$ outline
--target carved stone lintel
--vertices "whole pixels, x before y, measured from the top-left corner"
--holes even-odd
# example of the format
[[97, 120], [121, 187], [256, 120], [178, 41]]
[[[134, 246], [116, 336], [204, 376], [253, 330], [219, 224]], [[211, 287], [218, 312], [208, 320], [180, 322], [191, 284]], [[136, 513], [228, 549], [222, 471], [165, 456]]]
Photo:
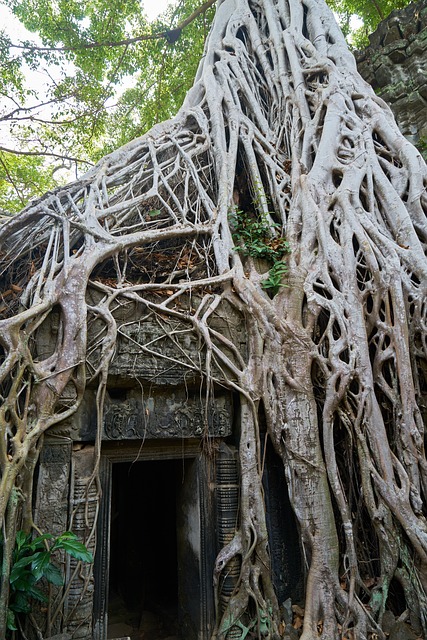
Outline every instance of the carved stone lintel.
[[161, 397], [155, 396], [143, 401], [135, 396], [123, 401], [110, 400], [106, 407], [104, 423], [104, 436], [108, 439], [116, 440], [127, 439], [190, 437], [199, 437], [205, 434], [217, 437], [223, 437], [230, 434], [231, 428], [231, 405], [222, 398], [216, 399], [214, 404], [210, 405], [207, 411], [200, 399], [179, 398], [175, 396]]
[[[104, 409], [103, 440], [143, 440], [147, 439], [182, 438], [218, 437], [222, 438], [231, 434], [233, 419], [233, 403], [231, 394], [225, 393], [216, 396], [209, 402], [208, 409], [199, 394], [187, 392], [183, 389], [176, 389], [172, 392], [158, 392], [145, 396], [137, 389], [125, 389], [111, 397], [107, 396]], [[96, 426], [97, 422], [95, 396], [95, 391], [88, 390], [81, 406], [70, 422], [62, 424], [55, 428], [55, 433], [66, 435], [74, 441], [93, 442], [96, 438]]]

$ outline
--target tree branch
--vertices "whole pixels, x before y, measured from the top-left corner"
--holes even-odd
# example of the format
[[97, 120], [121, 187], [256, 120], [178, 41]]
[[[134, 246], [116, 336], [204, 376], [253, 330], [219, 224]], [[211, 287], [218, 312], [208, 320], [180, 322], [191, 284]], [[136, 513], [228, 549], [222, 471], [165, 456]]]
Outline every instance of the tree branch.
[[92, 166], [95, 164], [87, 160], [81, 159], [70, 156], [65, 155], [51, 152], [41, 151], [20, 151], [0, 146], [0, 151], [16, 155], [33, 156], [42, 156], [53, 157], [68, 160], [73, 162], [86, 164]]
[[83, 43], [77, 46], [49, 47], [44, 47], [15, 44], [11, 44], [10, 47], [28, 51], [51, 52], [64, 52], [97, 48], [104, 47], [116, 47], [129, 46], [140, 42], [165, 38], [171, 44], [177, 41], [183, 29], [214, 4], [216, 0], [208, 0], [185, 19], [174, 29], [169, 29], [161, 32], [149, 34], [142, 34], [139, 36], [118, 41], [110, 41], [87, 43]]

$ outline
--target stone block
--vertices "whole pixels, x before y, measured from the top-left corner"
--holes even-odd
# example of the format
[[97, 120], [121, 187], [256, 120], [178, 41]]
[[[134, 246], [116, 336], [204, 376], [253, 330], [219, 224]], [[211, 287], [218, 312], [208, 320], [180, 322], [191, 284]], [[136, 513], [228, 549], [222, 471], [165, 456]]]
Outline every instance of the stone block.
[[[113, 390], [111, 396], [107, 394], [104, 409], [103, 440], [137, 440], [167, 438], [197, 438], [206, 435], [213, 437], [225, 437], [231, 434], [233, 418], [233, 404], [231, 394], [223, 391], [216, 393], [207, 406], [199, 392], [174, 387], [170, 390], [148, 390], [145, 396], [140, 389], [132, 389]], [[74, 441], [83, 442], [94, 442], [96, 435], [96, 415], [95, 392], [89, 389], [72, 421], [62, 423], [53, 431], [57, 435], [66, 435]]]
[[391, 630], [395, 623], [395, 618], [394, 614], [390, 611], [385, 611], [383, 615], [382, 622], [382, 629], [384, 633], [389, 634]]
[[392, 71], [386, 64], [382, 63], [375, 70], [375, 76], [376, 82], [379, 87], [384, 87], [393, 82], [393, 78]]
[[110, 640], [120, 640], [124, 638], [130, 638], [130, 637], [134, 631], [133, 627], [125, 623], [120, 622], [108, 626], [107, 637]]
[[388, 54], [388, 56], [393, 63], [397, 64], [401, 64], [405, 61], [407, 56], [406, 51], [404, 48], [395, 48], [391, 50]]
[[400, 31], [398, 22], [394, 21], [393, 23], [389, 23], [385, 34], [383, 38], [383, 46], [399, 41], [402, 37], [401, 31]]
[[402, 621], [397, 621], [391, 628], [389, 638], [389, 640], [417, 640], [417, 635], [408, 624]]
[[427, 120], [427, 83], [425, 79], [427, 75], [427, 0], [421, 0], [401, 10], [394, 10], [387, 19], [380, 23], [376, 31], [369, 36], [370, 46], [362, 52], [355, 52], [359, 71], [363, 78], [372, 85], [376, 93], [390, 105], [402, 133], [411, 141], [416, 141], [423, 137]]

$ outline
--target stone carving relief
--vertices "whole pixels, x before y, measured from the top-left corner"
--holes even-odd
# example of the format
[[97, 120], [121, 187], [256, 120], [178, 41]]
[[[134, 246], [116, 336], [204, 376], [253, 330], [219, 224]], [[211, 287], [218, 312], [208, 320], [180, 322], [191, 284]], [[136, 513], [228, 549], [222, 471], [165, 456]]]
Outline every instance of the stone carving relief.
[[[233, 402], [231, 394], [223, 392], [214, 396], [207, 409], [200, 394], [175, 387], [171, 392], [155, 390], [147, 396], [143, 396], [140, 389], [113, 389], [110, 397], [107, 393], [104, 409], [103, 440], [137, 440], [171, 438], [197, 438], [206, 435], [210, 437], [225, 437], [231, 434], [233, 419]], [[85, 395], [81, 406], [71, 421], [62, 424], [55, 428], [55, 434], [66, 435], [74, 441], [93, 442], [96, 438], [96, 426], [97, 422], [95, 392], [90, 389]]]
[[[56, 439], [47, 437], [40, 455], [37, 488], [35, 498], [34, 521], [41, 533], [49, 533], [56, 537], [69, 529], [69, 486], [71, 471], [72, 441], [66, 438]], [[43, 603], [34, 603], [33, 615], [40, 628], [44, 629], [46, 622], [46, 615]], [[63, 587], [45, 584], [41, 587], [47, 594], [49, 589], [52, 597], [59, 601], [63, 592]], [[61, 618], [58, 616], [50, 622], [50, 631], [52, 635], [61, 631]], [[64, 554], [58, 554], [55, 563], [61, 565], [61, 571], [65, 569], [65, 559]]]
[[[113, 313], [117, 326], [117, 342], [115, 354], [110, 365], [109, 376], [114, 382], [126, 379], [136, 379], [157, 387], [186, 386], [199, 382], [203, 375], [205, 365], [206, 351], [205, 343], [194, 330], [193, 325], [182, 317], [178, 318], [154, 312], [143, 304], [129, 302], [114, 309]], [[224, 300], [210, 317], [208, 323], [213, 332], [211, 339], [225, 354], [232, 363], [239, 366], [235, 350], [229, 346], [234, 345], [242, 357], [246, 357], [246, 335], [243, 317], [228, 301]], [[87, 341], [90, 345], [89, 367], [91, 371], [96, 369], [101, 350], [101, 340], [104, 329], [100, 320], [93, 320]], [[195, 304], [195, 296], [180, 297], [180, 311], [185, 313], [185, 307]], [[212, 362], [212, 373], [219, 380], [224, 377], [223, 371]], [[96, 292], [92, 291], [91, 304], [97, 304]], [[217, 339], [217, 334], [227, 339], [230, 345]], [[233, 375], [232, 371], [227, 371], [227, 378]]]
[[119, 337], [116, 354], [110, 368], [110, 375], [122, 375], [126, 372], [127, 377], [144, 379], [154, 384], [171, 386], [181, 384], [185, 379], [188, 383], [198, 377], [201, 358], [198, 341], [186, 325], [176, 324], [166, 329], [153, 322], [136, 320], [130, 323], [123, 324], [119, 329]]
[[109, 400], [106, 407], [104, 423], [104, 433], [106, 438], [114, 440], [127, 439], [200, 437], [206, 432], [209, 436], [222, 437], [229, 435], [231, 428], [231, 405], [222, 398], [216, 399], [214, 406], [210, 406], [206, 415], [204, 406], [199, 400], [171, 397], [150, 397], [144, 402], [134, 396], [124, 401]]
[[[96, 547], [96, 537], [95, 533], [100, 494], [97, 485], [92, 476], [94, 465], [94, 447], [87, 446], [73, 452], [73, 477], [70, 495], [70, 528], [77, 536], [80, 541], [94, 554]], [[76, 558], [69, 558], [67, 562], [66, 579], [67, 587], [63, 613], [64, 615], [63, 630], [69, 633], [74, 640], [92, 640], [92, 619], [94, 592], [93, 563], [80, 563]]]

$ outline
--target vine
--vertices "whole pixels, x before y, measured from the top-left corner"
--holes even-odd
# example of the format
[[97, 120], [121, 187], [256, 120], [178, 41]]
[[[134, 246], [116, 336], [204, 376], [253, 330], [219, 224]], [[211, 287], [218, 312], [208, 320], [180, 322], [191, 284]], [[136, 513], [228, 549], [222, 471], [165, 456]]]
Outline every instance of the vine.
[[[354, 637], [385, 640], [384, 611], [398, 618], [406, 608], [414, 631], [427, 636], [427, 464], [424, 445], [427, 396], [427, 168], [419, 152], [401, 135], [388, 108], [362, 80], [330, 11], [322, 0], [222, 0], [194, 84], [177, 116], [103, 159], [83, 178], [38, 200], [0, 226], [3, 288], [0, 327], [0, 524], [8, 532], [32, 527], [31, 495], [37, 459], [46, 431], [66, 428], [88, 391], [96, 389], [97, 434], [89, 484], [97, 496], [104, 404], [110, 369], [128, 305], [156, 320], [163, 339], [139, 344], [134, 360], [155, 356], [171, 366], [181, 366], [210, 401], [217, 385], [232, 390], [239, 398], [240, 521], [232, 540], [219, 552], [214, 569], [217, 609], [213, 639], [230, 640], [245, 628], [271, 639], [279, 637], [282, 622], [272, 577], [263, 484], [262, 438], [269, 438], [282, 461], [306, 563], [302, 640]], [[233, 559], [240, 572], [234, 591], [223, 601], [218, 587]], [[230, 308], [245, 328], [245, 345], [234, 344], [223, 311]], [[48, 352], [38, 349], [38, 337], [51, 324], [56, 326]], [[179, 340], [184, 336], [201, 345], [194, 359]], [[175, 347], [172, 356], [161, 351], [166, 340]], [[13, 551], [8, 548], [2, 565], [11, 565]], [[4, 628], [4, 610], [0, 609], [0, 636]], [[261, 437], [260, 414], [267, 433]]]

